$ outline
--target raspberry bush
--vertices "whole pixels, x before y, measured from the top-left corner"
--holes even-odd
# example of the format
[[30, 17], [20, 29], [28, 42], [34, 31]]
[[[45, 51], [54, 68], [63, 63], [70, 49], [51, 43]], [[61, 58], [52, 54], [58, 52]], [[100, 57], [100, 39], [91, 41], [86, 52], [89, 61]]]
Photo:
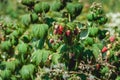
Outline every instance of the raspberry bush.
[[[115, 33], [111, 35], [109, 31], [105, 29], [107, 21], [110, 19], [106, 16], [101, 4], [95, 2], [89, 7], [89, 11], [86, 13], [83, 11], [85, 7], [83, 3], [76, 0], [53, 0], [50, 4], [49, 0], [45, 1], [35, 0], [21, 0], [21, 2], [17, 5], [16, 9], [20, 9], [17, 11], [12, 10], [14, 8], [8, 7], [4, 8], [11, 8], [3, 12], [9, 15], [7, 18], [5, 14], [0, 19], [0, 80], [102, 80], [100, 79], [107, 80], [119, 80], [120, 78], [120, 50], [119, 52], [120, 46], [119, 44], [120, 40], [119, 35], [119, 31], [114, 27]], [[11, 2], [6, 0], [1, 0], [1, 5], [7, 4], [10, 6]], [[82, 14], [85, 14], [85, 19], [81, 20]]]

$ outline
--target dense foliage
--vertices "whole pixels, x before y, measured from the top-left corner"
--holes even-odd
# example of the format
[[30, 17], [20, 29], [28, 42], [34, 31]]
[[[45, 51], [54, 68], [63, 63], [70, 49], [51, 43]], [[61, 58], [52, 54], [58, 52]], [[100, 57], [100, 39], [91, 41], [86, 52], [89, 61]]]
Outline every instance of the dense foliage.
[[[89, 80], [119, 80], [120, 78], [120, 65], [119, 67], [120, 61], [120, 46], [119, 41], [120, 43], [119, 31], [114, 27], [115, 32], [116, 33], [112, 34], [107, 30], [105, 28], [108, 20], [102, 7], [100, 3], [94, 2], [90, 7], [89, 5], [89, 10], [87, 14], [85, 12], [85, 19], [81, 21], [80, 17], [84, 8], [85, 8], [83, 4], [77, 0], [55, 0], [51, 3], [46, 1], [32, 0], [21, 0], [21, 1], [17, 8], [19, 11], [18, 13], [13, 10], [10, 6], [8, 10], [4, 12], [10, 15], [7, 18], [4, 16], [0, 18], [0, 80]], [[1, 5], [6, 4], [12, 4], [6, 0], [1, 0]]]

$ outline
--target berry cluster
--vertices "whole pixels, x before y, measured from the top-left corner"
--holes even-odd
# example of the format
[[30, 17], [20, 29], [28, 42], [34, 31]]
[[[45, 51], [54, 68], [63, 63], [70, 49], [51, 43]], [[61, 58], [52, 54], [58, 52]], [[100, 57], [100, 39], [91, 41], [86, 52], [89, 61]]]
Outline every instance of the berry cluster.
[[114, 43], [115, 39], [116, 41], [115, 36], [110, 36], [109, 38], [109, 42], [111, 43], [107, 45], [109, 46], [105, 47], [107, 46], [104, 46], [101, 52], [103, 53], [107, 51], [108, 51], [108, 48], [109, 50], [112, 46], [110, 44], [113, 43]]
[[106, 23], [107, 21], [107, 17], [105, 17], [104, 12], [103, 12], [101, 4], [97, 3], [93, 3], [93, 4], [90, 9], [90, 12], [87, 17], [88, 21], [94, 22], [93, 21], [101, 25]]

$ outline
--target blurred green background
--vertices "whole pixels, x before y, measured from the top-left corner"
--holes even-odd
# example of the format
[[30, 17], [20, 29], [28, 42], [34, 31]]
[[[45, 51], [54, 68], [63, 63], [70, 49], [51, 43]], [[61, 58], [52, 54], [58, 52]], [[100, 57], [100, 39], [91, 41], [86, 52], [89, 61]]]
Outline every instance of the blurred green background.
[[[11, 17], [15, 19], [19, 17], [19, 15], [26, 13], [26, 10], [27, 12], [25, 5], [24, 7], [21, 3], [20, 4], [21, 0], [0, 0], [0, 14], [1, 16], [0, 17], [5, 16], [6, 16], [6, 15]], [[120, 0], [76, 0], [77, 1], [81, 2], [84, 6], [84, 11], [88, 11], [88, 7], [90, 7], [90, 5], [94, 2], [98, 2], [102, 3], [103, 9], [104, 9], [106, 13], [111, 12], [120, 12], [120, 7], [119, 3], [120, 5]], [[37, 0], [40, 1], [46, 1], [51, 2], [54, 0]], [[74, 1], [76, 1], [74, 0], [72, 0]]]

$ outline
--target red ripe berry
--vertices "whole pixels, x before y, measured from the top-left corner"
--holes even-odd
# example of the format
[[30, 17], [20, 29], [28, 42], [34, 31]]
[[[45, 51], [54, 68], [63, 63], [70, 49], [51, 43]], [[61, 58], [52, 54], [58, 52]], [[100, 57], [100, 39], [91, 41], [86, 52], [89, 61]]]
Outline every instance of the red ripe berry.
[[99, 70], [100, 68], [100, 64], [96, 64], [96, 69]]
[[68, 30], [65, 32], [66, 36], [70, 36], [71, 32], [72, 31]]
[[64, 28], [60, 25], [58, 28], [58, 34], [60, 34], [60, 36], [63, 32]]
[[58, 34], [60, 35], [64, 32], [58, 30]]
[[106, 52], [108, 49], [105, 45], [102, 50], [102, 53]]
[[51, 39], [49, 41], [51, 44], [55, 42], [53, 41], [55, 40]]
[[115, 37], [113, 36], [112, 36], [109, 38], [110, 42], [114, 42], [115, 41]]
[[60, 25], [59, 27], [59, 31], [63, 31], [64, 30], [63, 26]]

